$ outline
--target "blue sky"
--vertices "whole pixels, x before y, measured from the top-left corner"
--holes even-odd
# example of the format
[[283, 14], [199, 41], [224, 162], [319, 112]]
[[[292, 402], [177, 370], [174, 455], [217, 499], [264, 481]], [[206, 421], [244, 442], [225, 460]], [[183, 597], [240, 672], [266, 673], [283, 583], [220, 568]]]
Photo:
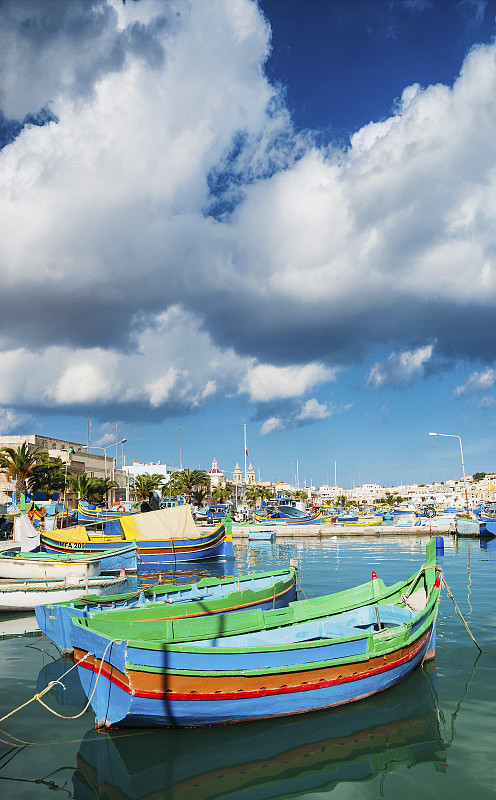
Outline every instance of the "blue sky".
[[93, 444], [104, 446], [126, 436], [125, 460], [159, 461], [209, 469], [214, 456], [226, 474], [244, 463], [244, 424], [247, 430], [248, 459], [263, 480], [295, 480], [297, 465], [300, 484], [333, 482], [335, 465], [339, 484], [429, 482], [461, 475], [458, 440], [428, 437], [430, 430], [462, 436], [466, 471], [496, 471], [495, 389], [496, 327], [496, 1], [358, 0], [204, 0], [194, 3], [159, 0], [7, 0], [0, 5], [0, 215], [2, 226], [0, 316], [0, 433], [41, 433], [86, 443], [90, 416]]

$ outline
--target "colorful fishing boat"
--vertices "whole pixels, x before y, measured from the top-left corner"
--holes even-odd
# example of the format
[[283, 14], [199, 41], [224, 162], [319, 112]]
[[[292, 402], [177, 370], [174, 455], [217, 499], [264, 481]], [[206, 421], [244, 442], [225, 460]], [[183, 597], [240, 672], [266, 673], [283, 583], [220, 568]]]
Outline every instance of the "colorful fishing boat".
[[263, 524], [290, 525], [302, 525], [322, 523], [324, 518], [320, 510], [311, 514], [307, 514], [294, 507], [286, 505], [269, 505], [264, 509], [257, 511], [254, 515], [254, 522]]
[[380, 525], [382, 522], [382, 518], [377, 516], [374, 514], [370, 514], [366, 515], [360, 515], [352, 521], [344, 522], [339, 523], [345, 527], [350, 526], [359, 526], [357, 527], [365, 526]]
[[79, 499], [77, 511], [77, 521], [81, 523], [91, 523], [96, 524], [105, 523], [111, 520], [117, 520], [123, 517], [132, 515], [138, 513], [138, 509], [132, 507], [131, 503], [120, 503], [114, 507], [108, 509], [104, 507], [88, 503]]
[[400, 681], [426, 660], [435, 657], [435, 622], [441, 590], [436, 560], [436, 539], [432, 539], [426, 547], [426, 564], [408, 580], [388, 587], [373, 572], [372, 581], [339, 593], [292, 603], [286, 608], [265, 611], [255, 610], [206, 617], [125, 624], [100, 621], [99, 617], [72, 619], [71, 637], [82, 685], [96, 713], [96, 726], [196, 726], [236, 722], [295, 714], [349, 703], [384, 690]]
[[63, 553], [78, 550], [96, 554], [103, 550], [116, 549], [135, 543], [137, 548], [141, 566], [159, 563], [167, 563], [176, 564], [180, 562], [219, 557], [230, 555], [227, 551], [229, 543], [232, 550], [232, 537], [226, 533], [225, 524], [221, 523], [212, 530], [203, 530], [196, 527], [189, 505], [182, 505], [167, 509], [125, 516], [117, 520], [107, 522], [104, 533], [88, 530], [83, 526], [77, 526], [71, 529], [41, 533], [41, 544], [47, 552]]
[[123, 590], [127, 578], [119, 578], [106, 575], [100, 575], [95, 577], [68, 577], [64, 579], [58, 579], [35, 580], [31, 579], [8, 580], [0, 579], [0, 611], [32, 611], [37, 606], [47, 603], [54, 603], [74, 600], [85, 594], [91, 593], [96, 595]]
[[131, 624], [144, 620], [165, 619], [178, 619], [186, 617], [199, 617], [211, 614], [236, 612], [251, 608], [267, 609], [284, 607], [296, 599], [297, 567], [295, 563], [287, 569], [223, 579], [205, 578], [194, 584], [177, 585], [169, 584], [155, 585], [143, 591], [99, 598], [86, 597], [75, 602], [44, 605], [34, 609], [41, 631], [65, 653], [72, 652], [71, 635], [71, 617], [93, 618], [98, 613], [101, 620], [118, 622], [124, 619]]

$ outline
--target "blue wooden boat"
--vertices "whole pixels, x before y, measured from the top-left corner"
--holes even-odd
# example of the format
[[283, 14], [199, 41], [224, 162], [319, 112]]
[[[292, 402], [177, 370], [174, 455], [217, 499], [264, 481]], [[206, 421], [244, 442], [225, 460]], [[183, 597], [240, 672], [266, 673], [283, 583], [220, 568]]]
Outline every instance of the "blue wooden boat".
[[96, 726], [196, 726], [236, 722], [296, 714], [353, 702], [384, 690], [400, 681], [426, 660], [435, 657], [435, 625], [440, 594], [440, 579], [436, 562], [436, 539], [432, 539], [426, 547], [426, 564], [408, 580], [387, 587], [373, 572], [372, 581], [336, 594], [300, 601], [282, 609], [242, 611], [236, 614], [130, 624], [102, 620], [100, 614], [91, 619], [72, 619], [71, 638], [82, 684], [96, 714]]
[[297, 567], [295, 562], [287, 569], [222, 579], [204, 578], [196, 583], [180, 585], [166, 584], [155, 585], [139, 592], [102, 597], [86, 596], [74, 602], [43, 605], [36, 608], [35, 612], [40, 630], [65, 653], [72, 652], [71, 633], [71, 617], [88, 618], [103, 612], [110, 612], [110, 617], [103, 615], [101, 619], [120, 621], [124, 618], [127, 622], [135, 624], [140, 620], [165, 619], [177, 619], [188, 616], [202, 616], [210, 614], [228, 613], [253, 608], [281, 608], [296, 600]]
[[248, 537], [250, 541], [274, 541], [276, 537], [276, 532], [274, 528], [261, 527], [259, 528], [250, 528], [248, 532]]
[[87, 530], [84, 526], [58, 531], [41, 533], [41, 544], [46, 551], [60, 553], [82, 550], [92, 553], [97, 553], [103, 550], [118, 549], [127, 543], [136, 545], [141, 565], [164, 563], [176, 564], [181, 562], [228, 556], [232, 547], [232, 535], [226, 532], [225, 524], [221, 523], [212, 530], [202, 530], [195, 525], [189, 504], [145, 513], [123, 516], [118, 520], [106, 522], [104, 533]]
[[281, 505], [269, 505], [254, 514], [254, 522], [265, 524], [297, 525], [318, 524], [323, 522], [324, 518], [320, 511], [310, 514], [305, 513], [294, 507], [285, 504]]
[[480, 535], [490, 537], [496, 536], [496, 520], [487, 520], [483, 523], [481, 523]]
[[111, 520], [117, 520], [124, 516], [129, 516], [138, 513], [137, 509], [133, 509], [129, 503], [121, 503], [112, 508], [108, 509], [102, 506], [91, 504], [85, 501], [79, 500], [77, 511], [77, 522], [86, 524], [91, 523], [96, 524], [105, 523]]

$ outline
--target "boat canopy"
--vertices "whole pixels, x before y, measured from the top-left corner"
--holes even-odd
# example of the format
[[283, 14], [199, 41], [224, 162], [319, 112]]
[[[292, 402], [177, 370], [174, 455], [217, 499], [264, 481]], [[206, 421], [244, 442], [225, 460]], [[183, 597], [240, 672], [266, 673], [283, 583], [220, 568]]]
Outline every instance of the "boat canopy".
[[129, 541], [134, 539], [141, 540], [197, 539], [201, 534], [195, 524], [189, 503], [179, 506], [120, 518], [120, 524], [123, 538]]

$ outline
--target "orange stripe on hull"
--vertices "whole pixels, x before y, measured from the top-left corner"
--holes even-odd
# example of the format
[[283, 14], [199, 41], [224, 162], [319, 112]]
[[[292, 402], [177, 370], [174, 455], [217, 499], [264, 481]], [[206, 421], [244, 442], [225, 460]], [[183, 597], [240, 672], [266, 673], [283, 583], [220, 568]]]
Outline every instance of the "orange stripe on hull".
[[[102, 670], [102, 674], [125, 691], [133, 695], [156, 699], [163, 697], [178, 700], [214, 700], [256, 697], [290, 693], [328, 687], [363, 679], [402, 665], [415, 657], [423, 648], [431, 634], [430, 629], [427, 634], [408, 647], [401, 648], [389, 654], [354, 663], [292, 672], [277, 673], [249, 676], [245, 675], [191, 676], [171, 672], [159, 673], [126, 669], [126, 675], [106, 663]], [[90, 656], [80, 665], [97, 673], [100, 663]], [[85, 651], [75, 650], [76, 661], [84, 657]]]

